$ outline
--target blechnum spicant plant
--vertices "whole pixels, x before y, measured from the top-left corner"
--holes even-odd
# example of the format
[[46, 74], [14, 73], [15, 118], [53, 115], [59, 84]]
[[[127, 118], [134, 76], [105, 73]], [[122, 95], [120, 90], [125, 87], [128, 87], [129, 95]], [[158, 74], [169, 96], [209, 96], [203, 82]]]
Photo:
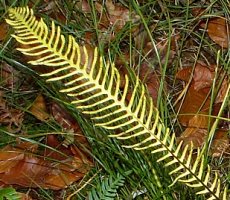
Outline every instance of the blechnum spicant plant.
[[227, 200], [227, 188], [222, 185], [217, 171], [213, 174], [209, 165], [205, 163], [204, 156], [199, 149], [195, 159], [193, 156], [192, 145], [188, 145], [182, 148], [182, 141], [177, 145], [175, 133], [172, 133], [169, 128], [165, 126], [160, 117], [158, 109], [153, 105], [153, 101], [148, 95], [147, 89], [136, 76], [134, 83], [131, 82], [129, 77], [125, 75], [125, 84], [121, 87], [121, 76], [112, 62], [106, 62], [104, 58], [98, 54], [96, 47], [93, 54], [93, 59], [89, 59], [88, 53], [86, 48], [80, 46], [71, 35], [66, 38], [61, 33], [61, 29], [53, 23], [50, 30], [41, 18], [39, 21], [34, 17], [33, 10], [27, 7], [9, 8], [9, 19], [5, 19], [15, 30], [15, 35], [11, 35], [23, 46], [17, 50], [26, 55], [32, 56], [30, 63], [33, 65], [42, 65], [50, 67], [50, 73], [40, 74], [50, 82], [60, 81], [64, 87], [60, 92], [64, 93], [72, 99], [72, 103], [84, 114], [89, 115], [96, 126], [102, 127], [111, 131], [110, 137], [122, 140], [123, 147], [139, 150], [151, 150], [151, 154], [157, 154], [161, 155], [157, 162], [162, 162], [166, 168], [170, 166], [173, 170], [170, 173], [173, 179], [172, 185], [178, 182], [185, 184], [190, 187], [195, 189], [197, 195], [204, 195], [207, 200], [218, 199]]
[[1, 188], [0, 191], [0, 200], [5, 200], [3, 199], [10, 200], [19, 200], [21, 199], [21, 195], [20, 197], [19, 193], [16, 192], [16, 190], [10, 187], [6, 188]]
[[123, 186], [126, 178], [119, 174], [117, 174], [116, 177], [111, 176], [102, 180], [100, 187], [96, 188], [94, 188], [89, 192], [88, 197], [89, 200], [99, 200], [97, 199], [104, 200], [112, 200], [116, 197], [117, 191], [118, 188]]

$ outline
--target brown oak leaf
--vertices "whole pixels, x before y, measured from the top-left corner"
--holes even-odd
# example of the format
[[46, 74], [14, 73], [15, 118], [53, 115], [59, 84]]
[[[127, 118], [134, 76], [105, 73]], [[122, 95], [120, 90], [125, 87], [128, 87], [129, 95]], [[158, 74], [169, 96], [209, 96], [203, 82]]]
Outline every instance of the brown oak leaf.
[[215, 66], [213, 65], [212, 65], [209, 67], [205, 65], [202, 61], [199, 61], [195, 66], [194, 70], [192, 66], [188, 67], [185, 68], [181, 70], [176, 74], [176, 78], [184, 81], [187, 82], [190, 80], [190, 79], [192, 75], [192, 83], [195, 90], [197, 91], [204, 88], [209, 87], [211, 87], [215, 74], [214, 71]]
[[6, 38], [9, 26], [8, 25], [6, 22], [1, 22], [0, 25], [0, 41], [4, 40]]
[[[207, 26], [207, 32], [209, 36], [215, 43], [219, 45], [223, 48], [229, 48], [229, 33], [230, 29], [229, 27], [229, 23], [227, 23], [227, 19], [226, 19], [223, 17], [216, 17], [211, 19], [210, 19]], [[203, 23], [201, 23], [201, 27], [205, 28], [205, 22]]]
[[45, 100], [42, 94], [39, 94], [36, 98], [29, 110], [31, 113], [33, 115], [38, 119], [42, 121], [47, 121], [49, 118], [49, 116], [46, 105]]
[[[81, 155], [72, 152], [71, 148], [66, 148], [56, 143], [56, 150], [51, 146], [46, 148], [44, 152], [38, 150], [38, 145], [28, 142], [19, 142], [16, 146], [8, 145], [0, 150], [0, 170], [0, 181], [7, 185], [11, 184], [15, 184], [20, 185], [24, 187], [40, 187], [45, 189], [49, 189], [58, 190], [66, 187], [71, 184], [75, 181], [80, 180], [90, 168], [93, 165], [90, 162], [86, 163], [82, 160]], [[61, 156], [56, 156], [59, 151]], [[54, 154], [51, 152], [55, 152]]]

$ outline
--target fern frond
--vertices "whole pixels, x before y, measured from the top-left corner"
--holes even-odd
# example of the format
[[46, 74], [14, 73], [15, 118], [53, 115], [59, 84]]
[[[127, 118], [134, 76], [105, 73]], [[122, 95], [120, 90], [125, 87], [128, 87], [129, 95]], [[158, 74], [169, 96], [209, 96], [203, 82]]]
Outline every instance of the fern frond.
[[[120, 75], [113, 63], [104, 63], [104, 58], [98, 55], [97, 47], [94, 51], [93, 61], [89, 62], [87, 48], [79, 46], [73, 37], [69, 36], [67, 41], [61, 33], [61, 29], [52, 22], [51, 30], [49, 30], [43, 20], [37, 21], [33, 15], [33, 11], [27, 7], [19, 8], [9, 9], [9, 17], [6, 21], [13, 26], [16, 32], [13, 36], [17, 41], [26, 46], [33, 44], [32, 48], [27, 47], [18, 49], [23, 53], [32, 56], [40, 56], [29, 62], [34, 65], [42, 65], [51, 66], [55, 69], [51, 72], [40, 75], [47, 78], [47, 81], [61, 81], [63, 84], [62, 92], [73, 98], [72, 103], [83, 113], [89, 115], [96, 125], [106, 129], [115, 130], [115, 134], [109, 136], [125, 141], [130, 140], [132, 144], [123, 145], [127, 148], [132, 148], [138, 150], [150, 149], [153, 154], [158, 153], [162, 153], [162, 157], [157, 162], [165, 161], [165, 167], [172, 166], [175, 168], [169, 174], [173, 176], [176, 175], [177, 177], [172, 184], [178, 181], [184, 183], [190, 187], [196, 188], [197, 194], [208, 195], [208, 200], [215, 199], [220, 199], [223, 192], [222, 199], [227, 200], [227, 188], [221, 193], [220, 186], [220, 180], [216, 172], [213, 182], [211, 178], [211, 170], [208, 165], [206, 173], [205, 170], [204, 158], [199, 151], [196, 159], [192, 162], [192, 149], [188, 146], [182, 149], [182, 142], [177, 145], [175, 133], [171, 133], [169, 129], [165, 126], [160, 118], [158, 109], [154, 107], [152, 99], [147, 96], [147, 92], [145, 87], [137, 77], [133, 88], [130, 79], [125, 75], [125, 85], [123, 89], [120, 89]], [[132, 94], [127, 104], [128, 92], [132, 89]]]
[[100, 186], [96, 189], [94, 188], [89, 192], [88, 199], [91, 200], [111, 200], [115, 199], [115, 198], [117, 194], [117, 189], [122, 186], [124, 185], [125, 179], [126, 178], [119, 174], [118, 173], [116, 177], [110, 176], [109, 178], [105, 178], [102, 182]]
[[11, 188], [1, 188], [0, 191], [0, 200], [5, 200], [3, 199], [12, 200], [20, 200], [21, 198], [21, 197], [15, 189]]

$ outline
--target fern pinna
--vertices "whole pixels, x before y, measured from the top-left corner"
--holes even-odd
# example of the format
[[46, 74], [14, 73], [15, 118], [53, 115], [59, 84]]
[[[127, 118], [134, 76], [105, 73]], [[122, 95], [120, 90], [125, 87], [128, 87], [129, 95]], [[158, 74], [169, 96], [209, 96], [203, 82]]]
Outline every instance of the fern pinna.
[[52, 71], [40, 76], [47, 77], [47, 81], [61, 81], [63, 84], [62, 92], [73, 98], [72, 104], [83, 113], [89, 115], [96, 125], [114, 131], [110, 136], [125, 141], [130, 140], [133, 145], [124, 145], [125, 147], [139, 150], [150, 149], [153, 154], [162, 153], [162, 157], [157, 162], [165, 161], [165, 167], [172, 166], [174, 167], [170, 174], [173, 178], [177, 175], [172, 184], [178, 181], [184, 183], [188, 186], [196, 189], [196, 195], [205, 195], [208, 200], [217, 199], [227, 199], [227, 187], [222, 192], [220, 180], [217, 173], [211, 179], [211, 170], [209, 165], [205, 168], [204, 160], [204, 156], [198, 151], [196, 159], [192, 161], [192, 149], [188, 146], [182, 149], [182, 141], [178, 145], [175, 140], [175, 134], [170, 132], [169, 128], [165, 127], [160, 118], [158, 110], [154, 106], [152, 100], [148, 97], [146, 89], [137, 77], [130, 98], [129, 94], [131, 83], [127, 75], [125, 78], [125, 86], [121, 89], [121, 80], [120, 75], [113, 63], [105, 62], [103, 57], [98, 55], [98, 51], [95, 47], [93, 60], [89, 61], [87, 49], [78, 45], [74, 38], [69, 35], [67, 40], [61, 33], [60, 27], [55, 25], [52, 20], [51, 31], [41, 18], [39, 22], [34, 16], [33, 11], [27, 7], [9, 8], [9, 18], [5, 21], [14, 27], [16, 34], [12, 36], [25, 47], [17, 49], [28, 56], [40, 56], [29, 62], [34, 65], [43, 65], [52, 67]]

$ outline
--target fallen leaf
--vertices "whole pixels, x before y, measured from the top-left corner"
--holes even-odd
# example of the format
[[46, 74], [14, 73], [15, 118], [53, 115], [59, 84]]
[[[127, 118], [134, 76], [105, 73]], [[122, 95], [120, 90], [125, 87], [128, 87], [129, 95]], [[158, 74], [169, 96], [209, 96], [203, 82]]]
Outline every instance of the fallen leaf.
[[[190, 85], [189, 85], [186, 93], [182, 103], [176, 107], [179, 111], [179, 115], [178, 119], [183, 126], [188, 126], [192, 125], [196, 127], [207, 128], [208, 124], [212, 124], [213, 117], [203, 116], [200, 115], [209, 115], [211, 92], [213, 81], [215, 77], [215, 65], [206, 66], [202, 61], [198, 61], [193, 70], [193, 67], [188, 67], [181, 70], [176, 74], [176, 78], [184, 81], [188, 83], [191, 79]], [[220, 107], [218, 104], [222, 102], [226, 94], [228, 88], [229, 82], [227, 75], [220, 71], [217, 72], [218, 76], [215, 83], [217, 86], [222, 79], [222, 82], [219, 88], [215, 87], [215, 90], [217, 90], [217, 96], [213, 105], [212, 106], [212, 111], [211, 115], [216, 116], [218, 114]], [[191, 114], [194, 113], [194, 115]]]
[[101, 41], [105, 41], [107, 42], [114, 39], [115, 38], [115, 34], [121, 30], [125, 25], [128, 22], [134, 22], [138, 20], [139, 18], [140, 17], [133, 12], [130, 12], [130, 10], [121, 4], [117, 3], [113, 3], [112, 0], [108, 0], [103, 3], [96, 2], [95, 5], [96, 10], [100, 16], [99, 17], [98, 27], [100, 31], [99, 34], [99, 40]]
[[[175, 77], [189, 83], [190, 79], [191, 81], [184, 98], [182, 104], [176, 107], [179, 112], [178, 120], [181, 124], [187, 128], [184, 131], [178, 139], [179, 142], [183, 140], [183, 146], [193, 143], [193, 149], [201, 148], [206, 141], [208, 133], [208, 128], [212, 126], [214, 120], [213, 116], [217, 116], [221, 107], [221, 103], [215, 103], [211, 105], [210, 90], [211, 90], [215, 74], [214, 72], [215, 66], [208, 67], [203, 63], [199, 61], [195, 66], [195, 68], [190, 67], [180, 70]], [[210, 152], [213, 157], [218, 157], [222, 155], [227, 149], [229, 145], [229, 140], [227, 132], [221, 131], [217, 131], [213, 140], [211, 146]], [[216, 102], [221, 101], [226, 94], [227, 88], [226, 80], [224, 79], [220, 90], [217, 95]], [[212, 111], [211, 115], [209, 114], [210, 106], [212, 106]], [[216, 80], [217, 86], [219, 80], [221, 76]], [[218, 127], [222, 126], [220, 123]]]
[[[66, 187], [71, 184], [75, 181], [80, 180], [84, 175], [90, 168], [92, 165], [91, 161], [85, 164], [81, 158], [81, 155], [73, 154], [71, 149], [69, 147], [68, 149], [62, 146], [62, 150], [58, 147], [56, 151], [61, 151], [62, 156], [57, 159], [57, 154], [52, 154], [52, 150], [50, 148], [46, 148], [47, 150], [38, 155], [38, 145], [35, 145], [29, 142], [21, 142], [15, 146], [9, 145], [0, 150], [0, 169], [2, 169], [0, 173], [0, 181], [7, 185], [11, 184], [15, 184], [20, 185], [24, 187], [40, 187], [45, 189], [49, 189], [58, 190]], [[69, 154], [64, 155], [66, 151]], [[91, 163], [91, 166], [87, 164]]]
[[0, 25], [0, 41], [4, 40], [6, 38], [9, 26], [8, 25], [6, 22], [1, 22]]
[[[215, 43], [219, 45], [223, 48], [229, 48], [229, 32], [230, 30], [228, 22], [227, 24], [227, 19], [226, 19], [222, 17], [217, 17], [210, 19], [207, 26], [207, 32], [209, 36]], [[201, 26], [202, 27], [204, 28], [205, 27], [205, 23], [202, 23]]]
[[[199, 113], [200, 114], [208, 114], [210, 105], [210, 99], [207, 92], [202, 90], [197, 91], [192, 87], [190, 87], [187, 92], [184, 99], [183, 100], [182, 104], [179, 103], [176, 108], [179, 109], [179, 113], [178, 118], [180, 123], [184, 126], [188, 126], [190, 120]], [[208, 121], [208, 117], [206, 117], [207, 119]]]
[[230, 81], [229, 76], [226, 75], [223, 80], [221, 84], [221, 86], [219, 90], [218, 91], [217, 96], [215, 100], [215, 103], [219, 103], [223, 102], [224, 99], [227, 92]]
[[89, 169], [93, 165], [91, 157], [90, 157], [83, 151], [76, 146], [71, 144], [67, 147], [62, 145], [64, 144], [58, 140], [56, 135], [47, 135], [47, 138], [46, 145], [53, 148], [59, 151], [54, 151], [50, 148], [46, 148], [44, 152], [44, 156], [52, 159], [61, 161], [65, 160], [65, 162], [61, 162], [64, 164], [59, 167], [63, 170], [66, 171], [75, 171], [80, 172], [86, 174]]
[[66, 17], [67, 15], [62, 12], [64, 11], [60, 9], [60, 8], [55, 1], [51, 0], [52, 1], [46, 1], [48, 2], [44, 5], [46, 5], [41, 11], [40, 9], [40, 13], [44, 13], [50, 17], [64, 24], [66, 23]]
[[49, 115], [47, 110], [45, 100], [42, 94], [39, 94], [36, 98], [29, 110], [31, 113], [33, 115], [38, 119], [42, 121], [47, 121], [49, 119]]
[[1, 151], [0, 154], [0, 159], [1, 157], [0, 164], [0, 173], [3, 173], [8, 171], [12, 168], [17, 164], [17, 161], [23, 160], [24, 156], [21, 152], [13, 151], [12, 150], [12, 149], [7, 146], [7, 147], [4, 148], [4, 151]]
[[[167, 67], [171, 65], [175, 57], [176, 53], [178, 40], [180, 39], [180, 35], [178, 34], [173, 34], [170, 39], [170, 49], [168, 49], [169, 43], [169, 39], [165, 36], [157, 38], [156, 47], [158, 52], [156, 53], [155, 47], [154, 46], [150, 40], [148, 34], [144, 31], [140, 32], [142, 33], [137, 34], [135, 38], [134, 37], [136, 49], [143, 48], [143, 54], [144, 62], [148, 63], [149, 66], [151, 62], [152, 67], [153, 66], [159, 66], [159, 61], [157, 57], [157, 54], [159, 54], [161, 64], [164, 65], [167, 60]], [[167, 51], [169, 51], [169, 55], [167, 55]]]
[[[44, 151], [44, 156], [47, 157], [52, 158], [56, 160], [61, 160], [66, 159], [69, 157], [65, 155], [72, 155], [72, 153], [70, 149], [63, 146], [62, 144], [63, 143], [59, 141], [55, 135], [47, 135], [46, 141], [46, 145], [53, 148], [54, 149], [46, 148]], [[57, 151], [53, 151], [53, 149], [59, 150]]]
[[[160, 81], [161, 77], [158, 71], [157, 70], [153, 70], [148, 64], [144, 62], [140, 67], [139, 72], [139, 77], [141, 81], [145, 84], [148, 90], [148, 94], [152, 97], [154, 105], [156, 105], [158, 96], [158, 92], [160, 85]], [[125, 73], [126, 75], [128, 74], [128, 70], [122, 65], [120, 65], [119, 71], [121, 75], [121, 81], [120, 88], [123, 89], [125, 85]], [[128, 91], [126, 98], [127, 101], [129, 101], [131, 97], [132, 93], [131, 91]], [[167, 91], [166, 87], [165, 86], [165, 91]], [[136, 73], [137, 75], [137, 72]]]
[[121, 5], [117, 4], [113, 4], [113, 3], [111, 0], [107, 0], [105, 3], [107, 14], [104, 12], [105, 6], [97, 2], [95, 4], [96, 9], [101, 15], [101, 20], [100, 22], [103, 27], [108, 27], [111, 25], [115, 27], [116, 32], [122, 29], [126, 23], [126, 22], [131, 20], [130, 15], [130, 10], [125, 7]]
[[224, 131], [218, 130], [215, 134], [215, 136], [212, 143], [211, 148], [211, 155], [214, 157], [220, 157], [225, 153], [229, 146], [229, 138], [227, 132], [228, 131]]
[[191, 84], [193, 84], [194, 89], [197, 91], [204, 88], [209, 87], [211, 87], [215, 74], [214, 72], [214, 68], [215, 66], [213, 65], [209, 67], [200, 61], [195, 65], [195, 66], [194, 70], [192, 66], [188, 67], [185, 68], [181, 70], [176, 74], [176, 78], [184, 81], [187, 82], [190, 80], [191, 76], [193, 81]]
[[1, 85], [5, 87], [6, 88], [13, 90], [17, 84], [16, 84], [19, 80], [20, 79], [19, 76], [19, 72], [16, 70], [11, 66], [8, 63], [4, 62], [0, 62], [0, 66], [1, 72], [0, 71], [1, 76], [0, 77]]
[[[170, 39], [171, 43], [169, 45], [169, 39], [167, 37], [169, 36], [166, 36], [159, 38], [157, 43], [156, 46], [158, 50], [158, 52], [160, 56], [160, 61], [163, 66], [167, 60], [167, 66], [170, 67], [175, 57], [176, 53], [178, 40], [180, 39], [180, 35], [178, 34], [173, 34]], [[169, 51], [169, 55], [167, 57], [167, 51]], [[168, 50], [168, 46], [170, 45], [170, 50]], [[152, 51], [154, 49], [153, 45], [152, 47]], [[152, 43], [151, 44], [152, 46]]]
[[192, 13], [194, 17], [195, 15], [195, 17], [203, 15], [206, 10], [207, 9], [201, 8], [197, 7], [199, 8], [196, 7], [194, 8], [192, 8]]
[[177, 138], [178, 142], [183, 141], [183, 147], [185, 147], [187, 145], [191, 145], [191, 141], [194, 149], [201, 148], [203, 145], [208, 132], [207, 129], [197, 128], [193, 128], [187, 127], [181, 135], [178, 139]]
[[11, 108], [7, 105], [6, 101], [0, 94], [0, 125], [6, 125], [9, 132], [14, 133], [18, 132], [21, 128], [24, 117], [24, 112], [21, 112], [23, 111], [17, 109]]
[[[85, 146], [85, 147], [89, 147], [88, 141], [82, 133], [82, 132], [75, 118], [62, 107], [56, 103], [54, 102], [52, 102], [51, 107], [51, 112], [53, 117], [60, 125], [66, 131], [73, 135], [74, 139], [79, 143]], [[69, 142], [67, 141], [66, 141], [67, 143]]]
[[84, 13], [90, 13], [91, 12], [91, 8], [87, 0], [82, 0], [78, 2], [76, 2], [76, 8], [80, 10]]
[[190, 119], [188, 123], [188, 127], [193, 128], [208, 128], [209, 125], [210, 127], [211, 123], [212, 125], [213, 119], [211, 116], [210, 118], [207, 116], [203, 116], [201, 111], [200, 113], [199, 111], [199, 115], [196, 115]]
[[[191, 145], [191, 141], [194, 149], [201, 148], [205, 144], [207, 137], [208, 133], [207, 129], [197, 128], [191, 128], [189, 127], [185, 129], [185, 130], [182, 134], [178, 139], [178, 142], [183, 141], [183, 147], [185, 147], [187, 145]], [[210, 147], [210, 155], [214, 157], [219, 157], [223, 155], [225, 153], [229, 146], [229, 138], [227, 132], [228, 131], [224, 131], [218, 130], [215, 134]]]
[[149, 93], [153, 100], [155, 106], [156, 105], [158, 96], [158, 92], [160, 85], [160, 81], [161, 77], [159, 72], [157, 70], [153, 70], [148, 64], [144, 63], [143, 63], [140, 68], [139, 77], [142, 82], [146, 85]]
[[187, 82], [192, 78], [192, 80], [185, 95], [185, 97], [182, 101], [182, 104], [180, 104], [175, 108], [179, 109], [179, 114], [178, 118], [180, 122], [183, 126], [188, 126], [190, 120], [192, 119], [194, 120], [190, 122], [191, 125], [195, 122], [202, 123], [198, 125], [195, 123], [195, 127], [203, 127], [201, 128], [207, 127], [207, 126], [209, 119], [208, 117], [202, 117], [197, 115], [198, 113], [201, 114], [208, 114], [210, 105], [210, 98], [209, 93], [214, 77], [214, 72], [213, 68], [209, 68], [203, 63], [199, 61], [195, 66], [194, 70], [193, 67], [188, 67], [181, 70], [176, 74], [176, 78], [184, 81]]

